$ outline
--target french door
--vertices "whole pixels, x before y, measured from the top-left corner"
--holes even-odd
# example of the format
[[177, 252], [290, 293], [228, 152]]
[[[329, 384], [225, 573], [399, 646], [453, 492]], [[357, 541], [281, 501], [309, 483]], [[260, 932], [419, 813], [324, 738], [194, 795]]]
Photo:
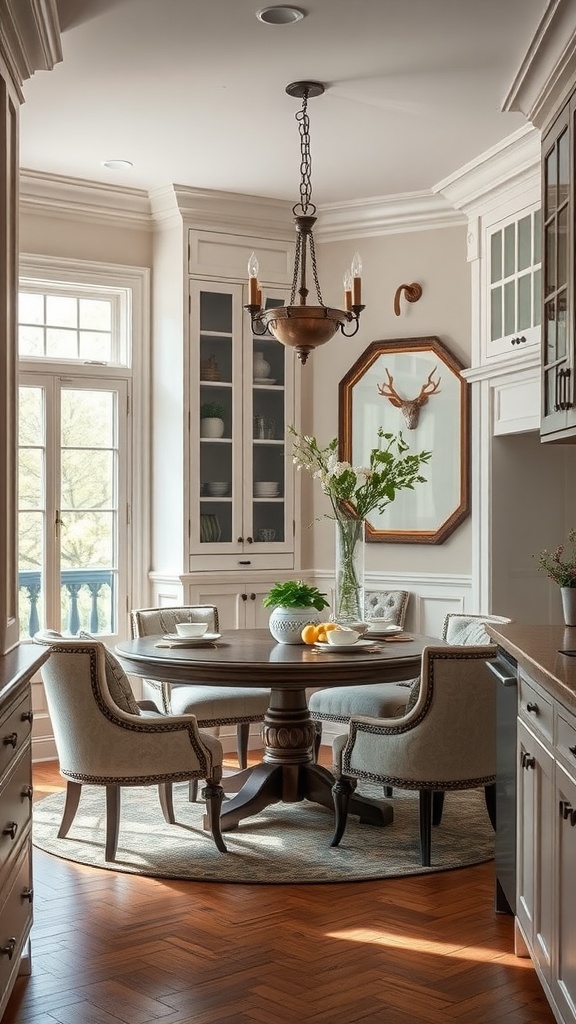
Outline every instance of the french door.
[[128, 537], [130, 514], [128, 482], [130, 478], [128, 440], [128, 380], [25, 373], [21, 377], [19, 401], [19, 548], [20, 630], [21, 640], [33, 635], [38, 629], [51, 628], [72, 636], [83, 630], [104, 638], [112, 638], [124, 631], [128, 598]]

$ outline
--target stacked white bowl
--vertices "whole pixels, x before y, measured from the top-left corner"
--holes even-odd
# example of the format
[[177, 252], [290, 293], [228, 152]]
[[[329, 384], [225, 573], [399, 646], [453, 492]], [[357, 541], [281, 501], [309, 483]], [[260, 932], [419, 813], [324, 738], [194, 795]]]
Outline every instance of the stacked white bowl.
[[279, 491], [279, 485], [277, 481], [257, 481], [254, 485], [254, 493], [256, 497], [273, 497], [277, 495]]
[[212, 496], [217, 497], [221, 497], [228, 494], [230, 485], [228, 481], [209, 481], [206, 485], [207, 493]]

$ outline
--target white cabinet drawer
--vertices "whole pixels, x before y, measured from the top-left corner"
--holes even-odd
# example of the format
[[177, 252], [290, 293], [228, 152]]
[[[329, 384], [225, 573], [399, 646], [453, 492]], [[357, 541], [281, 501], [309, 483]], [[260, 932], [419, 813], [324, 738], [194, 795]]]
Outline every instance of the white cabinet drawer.
[[558, 709], [556, 721], [556, 752], [557, 756], [565, 765], [568, 770], [572, 775], [576, 774], [576, 719]]
[[25, 743], [29, 742], [32, 728], [32, 716], [31, 695], [30, 690], [10, 707], [0, 723], [0, 778], [10, 763], [18, 754]]
[[519, 716], [528, 723], [531, 729], [552, 744], [553, 732], [553, 707], [552, 702], [544, 697], [520, 674], [519, 685]]

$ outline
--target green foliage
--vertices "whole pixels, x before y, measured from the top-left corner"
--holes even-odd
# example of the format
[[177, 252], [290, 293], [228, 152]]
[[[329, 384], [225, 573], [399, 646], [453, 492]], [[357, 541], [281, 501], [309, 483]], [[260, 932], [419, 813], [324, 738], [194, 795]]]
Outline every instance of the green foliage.
[[338, 462], [338, 439], [334, 438], [324, 448], [320, 447], [315, 437], [301, 435], [292, 427], [288, 428], [295, 438], [293, 460], [298, 469], [304, 469], [320, 480], [322, 490], [330, 499], [336, 519], [343, 516], [364, 520], [374, 508], [381, 514], [394, 499], [397, 492], [403, 489], [413, 489], [416, 483], [426, 482], [426, 478], [420, 475], [420, 467], [430, 460], [432, 453], [425, 451], [415, 454], [408, 454], [409, 446], [404, 440], [401, 432], [396, 436], [379, 428], [377, 435], [381, 443], [380, 447], [371, 450], [368, 467], [353, 467], [347, 462]]
[[552, 553], [544, 549], [538, 556], [539, 570], [545, 571], [548, 577], [561, 587], [567, 587], [572, 588], [576, 587], [576, 529], [572, 529], [569, 533], [568, 539], [572, 545], [572, 549], [568, 558], [563, 561], [564, 545], [559, 545]]
[[218, 418], [223, 419], [225, 412], [224, 406], [216, 402], [208, 402], [201, 405], [200, 410], [200, 415], [201, 419], [208, 418]]
[[313, 607], [320, 611], [329, 605], [325, 595], [316, 588], [307, 584], [301, 580], [291, 580], [275, 584], [263, 599], [263, 605], [267, 607], [274, 607], [279, 606], [296, 608], [297, 607]]

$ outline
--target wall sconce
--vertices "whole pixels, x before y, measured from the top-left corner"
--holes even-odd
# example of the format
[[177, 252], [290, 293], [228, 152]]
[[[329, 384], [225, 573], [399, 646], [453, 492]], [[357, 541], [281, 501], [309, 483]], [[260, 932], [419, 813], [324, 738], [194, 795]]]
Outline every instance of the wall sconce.
[[420, 284], [416, 283], [410, 284], [402, 284], [397, 288], [394, 299], [394, 312], [396, 316], [399, 316], [401, 312], [400, 307], [400, 298], [403, 291], [405, 293], [405, 297], [408, 302], [415, 302], [419, 300], [422, 294], [422, 288]]

